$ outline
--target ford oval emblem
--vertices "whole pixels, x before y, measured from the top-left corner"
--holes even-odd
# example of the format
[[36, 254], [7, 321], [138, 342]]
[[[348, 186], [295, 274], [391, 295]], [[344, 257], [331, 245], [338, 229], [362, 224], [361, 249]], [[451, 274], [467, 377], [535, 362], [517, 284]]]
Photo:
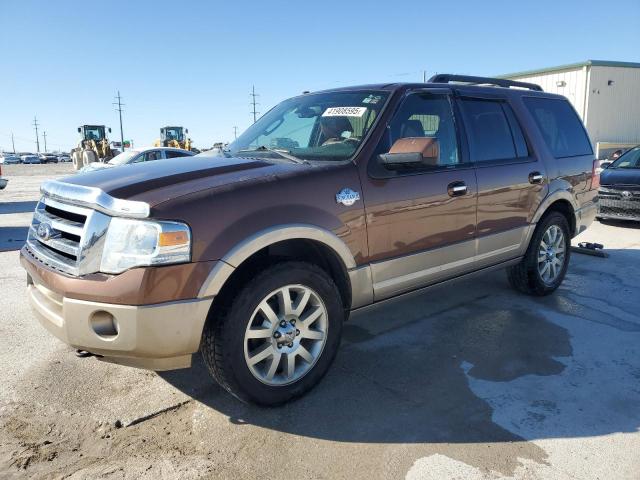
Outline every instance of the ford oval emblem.
[[36, 232], [39, 239], [45, 241], [49, 240], [52, 236], [53, 231], [51, 225], [47, 223], [40, 223], [38, 227]]
[[336, 194], [336, 202], [344, 205], [349, 206], [353, 205], [356, 201], [360, 200], [360, 196], [358, 192], [355, 191], [348, 188], [345, 188]]
[[633, 194], [629, 191], [622, 191], [621, 195], [625, 198], [630, 198], [632, 195]]

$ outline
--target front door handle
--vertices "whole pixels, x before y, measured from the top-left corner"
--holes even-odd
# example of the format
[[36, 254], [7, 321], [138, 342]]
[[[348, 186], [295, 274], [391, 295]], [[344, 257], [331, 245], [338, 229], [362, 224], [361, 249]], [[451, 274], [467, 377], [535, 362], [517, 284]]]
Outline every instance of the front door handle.
[[544, 178], [544, 176], [539, 172], [535, 171], [530, 173], [528, 178], [530, 183], [533, 184], [539, 184], [543, 182]]
[[448, 185], [447, 191], [449, 196], [453, 197], [466, 195], [468, 191], [468, 187], [465, 183], [461, 181], [456, 181], [458, 182], [453, 182]]

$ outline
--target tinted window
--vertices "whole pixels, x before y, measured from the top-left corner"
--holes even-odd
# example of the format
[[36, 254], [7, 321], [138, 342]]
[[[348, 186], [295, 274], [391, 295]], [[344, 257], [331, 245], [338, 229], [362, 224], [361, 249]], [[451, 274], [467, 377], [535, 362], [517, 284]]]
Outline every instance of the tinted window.
[[173, 158], [189, 156], [186, 152], [172, 151], [168, 150], [166, 151], [165, 152], [166, 158]]
[[592, 150], [590, 142], [581, 122], [575, 111], [566, 100], [528, 97], [523, 100], [534, 118], [547, 145], [553, 154], [557, 158], [591, 154]]
[[506, 103], [502, 103], [503, 110], [507, 117], [516, 149], [517, 157], [527, 157], [529, 154], [528, 147], [523, 133], [519, 123], [514, 114], [510, 106]]
[[386, 139], [387, 143], [384, 149], [386, 154], [398, 140], [405, 138], [432, 138], [437, 141], [438, 151], [438, 158], [434, 165], [430, 164], [431, 167], [456, 165], [460, 162], [456, 135], [456, 131], [449, 98], [444, 95], [422, 94], [413, 94], [406, 99], [389, 124], [390, 138]]
[[500, 102], [496, 101], [473, 99], [463, 99], [461, 103], [469, 144], [471, 159], [478, 162], [495, 160], [512, 159], [517, 157], [510, 126]]

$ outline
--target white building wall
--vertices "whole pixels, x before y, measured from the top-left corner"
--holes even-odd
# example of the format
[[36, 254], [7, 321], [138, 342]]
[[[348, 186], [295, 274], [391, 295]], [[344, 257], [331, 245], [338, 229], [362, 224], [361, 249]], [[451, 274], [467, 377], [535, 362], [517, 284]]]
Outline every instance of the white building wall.
[[[587, 128], [591, 137], [594, 142], [606, 142], [626, 144], [640, 144], [640, 68], [591, 66], [590, 70], [588, 104], [587, 111]], [[613, 85], [608, 85], [608, 81], [612, 81]]]
[[[572, 104], [582, 119], [585, 114], [585, 99], [586, 77], [586, 66], [562, 71], [551, 72], [529, 76], [525, 76], [511, 77], [512, 79], [522, 81], [534, 83], [540, 85], [544, 91], [565, 96]], [[559, 86], [563, 81], [565, 86]]]

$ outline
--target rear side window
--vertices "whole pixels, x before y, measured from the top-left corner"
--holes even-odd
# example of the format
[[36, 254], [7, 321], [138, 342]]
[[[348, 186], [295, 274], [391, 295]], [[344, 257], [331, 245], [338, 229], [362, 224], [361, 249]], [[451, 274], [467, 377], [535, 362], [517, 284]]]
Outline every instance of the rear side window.
[[167, 150], [168, 151], [165, 151], [166, 158], [175, 158], [180, 157], [189, 156], [187, 153], [183, 152]]
[[591, 144], [584, 128], [575, 111], [566, 100], [557, 99], [527, 97], [523, 99], [525, 104], [535, 120], [546, 143], [555, 157], [559, 158], [593, 154]]
[[525, 140], [521, 130], [509, 106], [505, 102], [499, 101], [479, 99], [464, 99], [460, 101], [469, 142], [470, 153], [472, 161], [481, 162], [510, 159], [527, 156], [528, 152]]

